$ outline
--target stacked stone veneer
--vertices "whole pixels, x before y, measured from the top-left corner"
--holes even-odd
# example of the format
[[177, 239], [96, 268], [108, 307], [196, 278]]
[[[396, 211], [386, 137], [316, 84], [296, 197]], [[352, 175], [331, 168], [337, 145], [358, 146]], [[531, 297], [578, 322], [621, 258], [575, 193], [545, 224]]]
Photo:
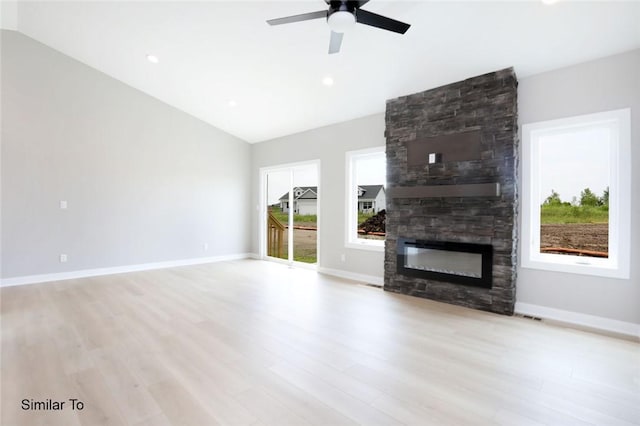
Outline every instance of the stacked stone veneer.
[[[495, 197], [433, 198], [392, 198], [387, 200], [385, 267], [384, 290], [411, 295], [503, 314], [513, 314], [515, 298], [516, 250], [517, 244], [516, 209], [517, 198], [516, 185], [517, 143], [517, 81], [514, 71], [510, 68], [423, 92], [387, 101], [386, 112], [386, 132], [387, 178], [389, 187], [488, 183], [499, 182], [502, 195]], [[492, 289], [486, 289], [404, 276], [396, 273], [397, 237], [403, 237], [427, 240], [491, 244], [494, 248]], [[407, 142], [443, 135], [449, 135], [469, 131], [480, 131], [481, 158], [467, 161], [447, 162], [445, 157], [440, 164], [407, 166]]]

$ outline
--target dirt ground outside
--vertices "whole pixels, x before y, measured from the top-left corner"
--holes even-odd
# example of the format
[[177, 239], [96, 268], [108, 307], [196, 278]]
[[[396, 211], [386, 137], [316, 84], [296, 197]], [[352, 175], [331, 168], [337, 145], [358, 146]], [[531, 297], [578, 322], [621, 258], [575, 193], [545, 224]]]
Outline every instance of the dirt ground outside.
[[294, 228], [293, 232], [294, 242], [294, 260], [309, 263], [317, 263], [317, 230], [303, 230]]
[[[317, 230], [309, 230], [295, 229], [293, 230], [294, 246], [294, 260], [312, 264], [317, 262]], [[284, 232], [283, 252], [281, 258], [288, 259], [288, 229]]]
[[552, 247], [557, 247], [586, 250], [604, 252], [608, 252], [608, 223], [596, 223], [594, 224], [541, 224], [541, 248]]

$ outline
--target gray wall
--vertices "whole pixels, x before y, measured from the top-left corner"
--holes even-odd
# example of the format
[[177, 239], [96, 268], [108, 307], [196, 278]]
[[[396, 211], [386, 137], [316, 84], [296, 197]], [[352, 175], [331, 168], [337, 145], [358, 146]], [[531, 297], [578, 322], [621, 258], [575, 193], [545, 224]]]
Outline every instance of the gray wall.
[[629, 280], [615, 279], [518, 268], [517, 301], [522, 302], [640, 324], [640, 262], [640, 212], [640, 75], [640, 49], [635, 51], [521, 79], [519, 87], [519, 113], [521, 125], [534, 122], [622, 108], [631, 108], [631, 151], [632, 172], [631, 229], [622, 231], [631, 233], [631, 271]]
[[[2, 172], [2, 278], [244, 253], [249, 252], [249, 207], [250, 145], [16, 32], [2, 30]], [[68, 263], [59, 263], [60, 253], [69, 255]], [[68, 201], [68, 210], [59, 209], [60, 200]], [[206, 252], [203, 247], [204, 242], [210, 245]]]
[[[384, 253], [355, 249], [345, 249], [345, 216], [346, 208], [345, 181], [346, 177], [345, 152], [354, 150], [385, 146], [384, 127], [384, 113], [374, 115], [264, 142], [252, 146], [252, 195], [254, 215], [252, 219], [252, 252], [259, 253], [258, 240], [258, 229], [259, 217], [256, 208], [259, 202], [259, 168], [288, 163], [320, 159], [321, 221], [319, 235], [321, 242], [319, 267], [340, 270], [360, 274], [371, 275], [382, 278], [384, 267]], [[346, 262], [341, 261], [341, 254], [345, 254]]]

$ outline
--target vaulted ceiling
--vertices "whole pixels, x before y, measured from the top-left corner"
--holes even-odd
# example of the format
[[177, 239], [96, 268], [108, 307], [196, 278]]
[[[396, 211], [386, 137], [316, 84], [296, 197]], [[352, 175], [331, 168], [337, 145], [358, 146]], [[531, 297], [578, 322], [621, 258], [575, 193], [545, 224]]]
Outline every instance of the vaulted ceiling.
[[[163, 1], [101, 2], [20, 1], [11, 13], [15, 14], [19, 31], [119, 80], [249, 142], [257, 142], [301, 131], [384, 111], [386, 100], [513, 65], [519, 78], [640, 47], [640, 2], [577, 2], [561, 1], [547, 6], [540, 1], [498, 2], [472, 1], [429, 1], [417, 2], [372, 0], [362, 8], [412, 24], [409, 32], [401, 35], [362, 25], [345, 34], [341, 52], [332, 56], [327, 53], [330, 31], [324, 19], [271, 27], [264, 22], [268, 19], [319, 10], [327, 8], [323, 0], [293, 1], [256, 1], [167, 2]], [[158, 64], [150, 63], [145, 57], [150, 54], [158, 56]], [[329, 88], [321, 80], [330, 76], [335, 82]]]

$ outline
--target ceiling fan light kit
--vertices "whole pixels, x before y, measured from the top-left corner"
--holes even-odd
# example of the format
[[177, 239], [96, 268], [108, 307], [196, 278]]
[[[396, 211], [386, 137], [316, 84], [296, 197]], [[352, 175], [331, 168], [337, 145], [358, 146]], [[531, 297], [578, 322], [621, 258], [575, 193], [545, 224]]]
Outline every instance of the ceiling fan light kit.
[[329, 54], [339, 53], [344, 33], [354, 26], [357, 22], [363, 24], [398, 33], [403, 34], [409, 29], [410, 25], [390, 18], [360, 9], [360, 8], [370, 0], [355, 1], [355, 0], [342, 1], [324, 0], [330, 6], [327, 11], [321, 11], [313, 12], [281, 18], [266, 20], [269, 25], [279, 25], [310, 20], [322, 18], [325, 18], [331, 30], [329, 49]]
[[343, 33], [349, 30], [355, 26], [356, 22], [355, 14], [353, 12], [345, 11], [337, 11], [328, 16], [327, 21], [329, 26], [331, 30], [339, 33]]

